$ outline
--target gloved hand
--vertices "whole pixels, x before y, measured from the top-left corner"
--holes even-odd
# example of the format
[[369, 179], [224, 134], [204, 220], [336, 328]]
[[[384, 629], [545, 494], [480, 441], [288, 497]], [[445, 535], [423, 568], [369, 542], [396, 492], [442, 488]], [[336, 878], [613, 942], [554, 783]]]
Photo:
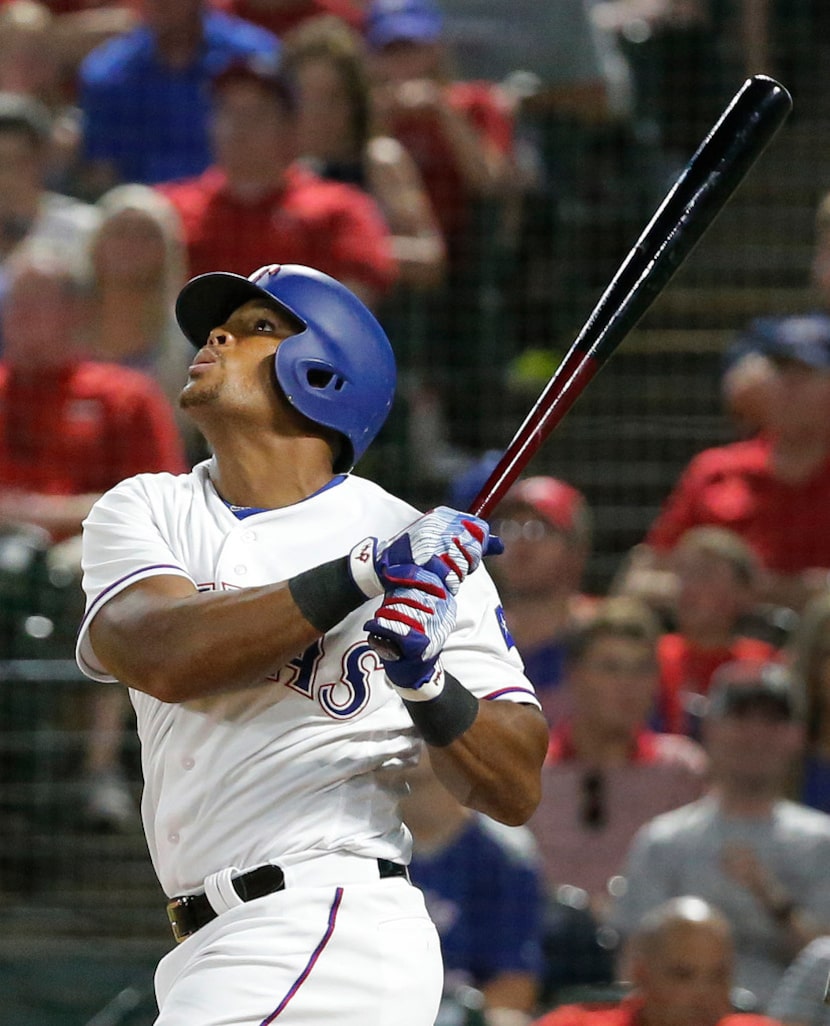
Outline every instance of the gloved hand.
[[353, 549], [350, 555], [350, 570], [357, 585], [369, 598], [400, 587], [410, 578], [413, 566], [424, 568], [439, 578], [454, 596], [466, 577], [478, 567], [484, 555], [498, 554], [503, 551], [503, 544], [497, 536], [491, 534], [486, 520], [443, 506], [424, 514], [388, 542], [366, 539]]
[[380, 656], [387, 676], [394, 685], [400, 688], [417, 690], [433, 678], [437, 672], [439, 656], [455, 624], [456, 612], [456, 600], [439, 575], [420, 567], [411, 567], [409, 575], [399, 586], [388, 591], [375, 616], [363, 625], [369, 633], [369, 643]]

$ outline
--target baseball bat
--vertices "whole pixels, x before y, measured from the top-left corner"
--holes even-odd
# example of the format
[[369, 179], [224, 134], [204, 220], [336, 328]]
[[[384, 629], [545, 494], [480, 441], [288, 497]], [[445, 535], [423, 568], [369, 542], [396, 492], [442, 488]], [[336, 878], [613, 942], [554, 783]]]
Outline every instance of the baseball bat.
[[470, 512], [487, 519], [538, 449], [658, 296], [725, 205], [792, 110], [792, 96], [777, 80], [759, 74], [746, 80], [688, 162], [613, 277], [553, 375], [471, 505]]
[[[790, 113], [793, 99], [786, 88], [769, 76], [755, 75], [744, 82], [685, 166], [615, 274], [541, 394], [470, 506], [470, 512], [487, 519], [527, 464], [594, 377], [656, 299], [738, 187]], [[370, 634], [370, 645], [385, 658], [396, 658], [395, 645]]]

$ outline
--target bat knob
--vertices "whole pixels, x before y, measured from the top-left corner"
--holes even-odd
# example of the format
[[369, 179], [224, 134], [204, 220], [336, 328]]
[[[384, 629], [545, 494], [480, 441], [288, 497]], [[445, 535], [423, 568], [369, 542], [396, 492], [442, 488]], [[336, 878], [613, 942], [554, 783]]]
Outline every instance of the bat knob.
[[391, 662], [398, 661], [401, 657], [401, 651], [394, 641], [371, 633], [368, 636], [368, 642], [369, 646], [382, 660]]

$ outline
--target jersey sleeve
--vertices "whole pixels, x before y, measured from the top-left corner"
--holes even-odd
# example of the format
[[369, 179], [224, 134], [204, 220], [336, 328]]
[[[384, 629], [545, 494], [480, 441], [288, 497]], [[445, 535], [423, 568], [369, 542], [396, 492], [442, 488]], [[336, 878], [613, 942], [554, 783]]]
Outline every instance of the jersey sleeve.
[[[89, 640], [88, 632], [91, 621], [106, 602], [137, 581], [159, 575], [176, 575], [192, 579], [173, 552], [161, 528], [165, 510], [161, 501], [154, 502], [148, 489], [149, 476], [142, 475], [122, 482], [99, 499], [84, 522], [82, 555], [83, 587], [86, 599], [85, 613], [80, 627], [76, 647], [76, 660], [83, 673], [95, 680], [109, 683], [115, 680], [98, 661]], [[165, 475], [153, 475], [154, 479]]]
[[503, 699], [540, 706], [531, 683], [524, 673], [523, 663], [504, 623], [504, 615], [496, 588], [485, 567], [481, 567], [467, 579], [459, 592], [456, 626], [443, 650], [442, 661], [444, 668], [480, 699]]

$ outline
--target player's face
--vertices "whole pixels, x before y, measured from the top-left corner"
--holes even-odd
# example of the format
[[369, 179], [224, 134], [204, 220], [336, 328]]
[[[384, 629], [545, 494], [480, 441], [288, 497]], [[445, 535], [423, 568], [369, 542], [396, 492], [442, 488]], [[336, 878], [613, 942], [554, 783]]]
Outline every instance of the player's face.
[[233, 312], [226, 322], [211, 331], [206, 344], [197, 353], [188, 371], [188, 379], [179, 399], [183, 409], [194, 410], [199, 407], [218, 407], [227, 413], [234, 411], [252, 414], [259, 408], [271, 419], [276, 409], [287, 406], [274, 382], [273, 355], [282, 340], [298, 331], [288, 317], [266, 302], [256, 299], [245, 304]]

